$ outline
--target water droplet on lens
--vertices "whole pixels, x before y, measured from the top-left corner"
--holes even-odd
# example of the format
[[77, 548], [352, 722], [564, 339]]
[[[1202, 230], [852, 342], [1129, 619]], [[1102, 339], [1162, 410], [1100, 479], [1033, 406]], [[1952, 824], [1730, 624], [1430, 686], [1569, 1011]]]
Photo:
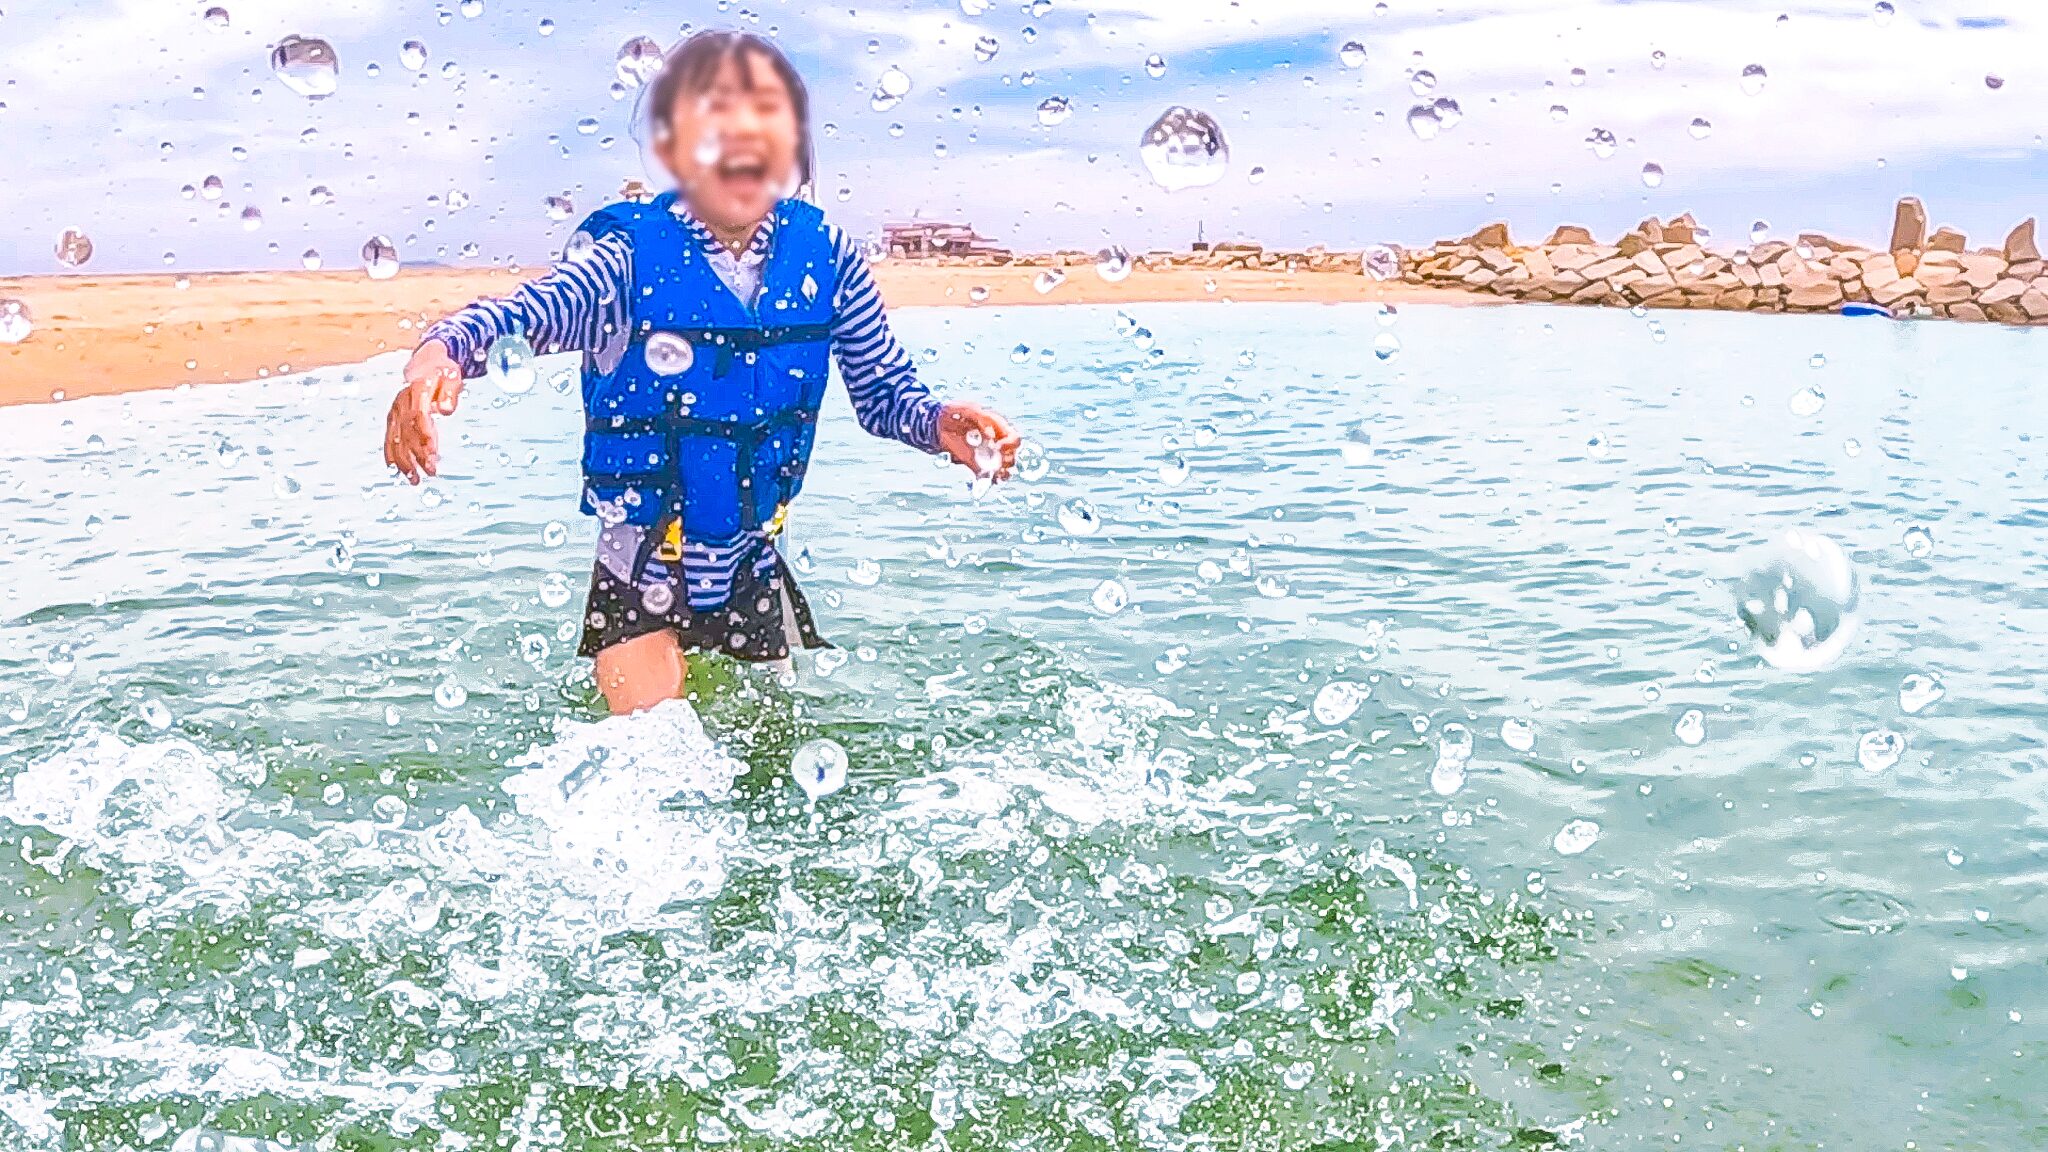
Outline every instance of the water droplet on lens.
[[60, 235], [55, 246], [55, 255], [59, 262], [70, 267], [79, 267], [90, 260], [94, 251], [93, 243], [83, 230], [76, 228], [67, 228]]
[[1052, 96], [1039, 103], [1036, 113], [1039, 124], [1045, 127], [1055, 127], [1065, 122], [1071, 117], [1072, 107], [1069, 100], [1062, 96]]
[[240, 215], [241, 222], [245, 231], [255, 231], [261, 227], [263, 219], [260, 209], [254, 206], [245, 208]]
[[524, 395], [532, 390], [539, 378], [534, 363], [535, 353], [529, 342], [520, 335], [510, 334], [498, 338], [489, 347], [486, 358], [486, 373], [488, 378], [508, 395]]
[[1689, 127], [1689, 133], [1695, 139], [1704, 139], [1712, 134], [1712, 123], [1704, 117], [1693, 118]]
[[1740, 83], [1743, 92], [1750, 96], [1759, 95], [1765, 88], [1769, 75], [1762, 65], [1750, 64], [1743, 70]]
[[1085, 537], [1094, 535], [1101, 528], [1101, 522], [1095, 507], [1085, 499], [1077, 498], [1064, 503], [1057, 509], [1056, 517], [1063, 530], [1073, 537]]
[[279, 81], [296, 93], [310, 99], [321, 99], [334, 94], [338, 89], [338, 61], [333, 48], [326, 40], [286, 36], [272, 49], [270, 60], [272, 71]]
[[878, 562], [869, 558], [861, 558], [848, 568], [847, 577], [850, 583], [863, 587], [874, 587], [880, 582], [882, 570]]
[[790, 769], [792, 777], [803, 792], [813, 802], [842, 788], [846, 781], [849, 764], [848, 756], [843, 746], [828, 738], [816, 738], [798, 747], [792, 758]]
[[11, 345], [20, 343], [33, 333], [33, 319], [30, 310], [23, 301], [16, 299], [0, 299], [0, 345]]
[[1664, 182], [1665, 174], [1660, 165], [1653, 162], [1644, 164], [1641, 174], [1642, 181], [1646, 187], [1655, 188], [1660, 186]]
[[1553, 848], [1559, 854], [1565, 856], [1575, 856], [1585, 852], [1595, 845], [1599, 838], [1601, 830], [1598, 824], [1589, 820], [1573, 820], [1562, 827], [1553, 838]]
[[568, 527], [562, 521], [549, 521], [542, 527], [541, 538], [544, 546], [550, 548], [558, 548], [567, 542], [569, 535]]
[[663, 48], [653, 39], [644, 35], [630, 38], [620, 48], [616, 56], [615, 73], [618, 83], [630, 89], [639, 88], [655, 79], [662, 70], [664, 59]]
[[1987, 88], [1995, 91], [2000, 89], [2004, 86], [2004, 82], [2003, 78], [1995, 74], [1987, 74], [1984, 78], [1984, 82]]
[[1120, 245], [1113, 245], [1101, 250], [1097, 255], [1095, 267], [1098, 274], [1104, 281], [1114, 283], [1127, 279], [1132, 270], [1133, 262], [1129, 251]]
[[1129, 604], [1130, 594], [1128, 588], [1119, 580], [1109, 579], [1101, 582], [1091, 595], [1091, 605], [1097, 613], [1106, 616], [1116, 615]]
[[1399, 250], [1385, 244], [1373, 244], [1366, 247], [1361, 254], [1361, 270], [1364, 275], [1378, 283], [1398, 279], [1402, 276], [1401, 257]]
[[1155, 182], [1170, 192], [1212, 185], [1222, 179], [1228, 168], [1230, 152], [1220, 125], [1208, 113], [1176, 105], [1168, 109], [1147, 129], [1140, 142], [1140, 157]]
[[681, 335], [670, 332], [655, 332], [646, 338], [643, 348], [644, 358], [650, 371], [661, 377], [675, 376], [687, 372], [694, 364], [694, 349], [690, 341]]
[[1066, 274], [1062, 269], [1054, 268], [1049, 268], [1039, 272], [1034, 280], [1034, 290], [1041, 295], [1047, 295], [1065, 282]]
[[560, 608], [568, 602], [572, 593], [571, 585], [567, 578], [559, 573], [549, 573], [544, 575], [539, 584], [539, 599], [544, 606], [550, 608]]
[[1704, 713], [1698, 709], [1691, 709], [1683, 713], [1674, 726], [1674, 734], [1681, 743], [1688, 746], [1697, 746], [1705, 740], [1706, 732]]
[[1503, 721], [1500, 731], [1500, 738], [1511, 749], [1518, 752], [1526, 753], [1532, 750], [1536, 741], [1537, 731], [1533, 722], [1523, 718], [1510, 718]]
[[1618, 146], [1618, 142], [1614, 134], [1609, 130], [1597, 127], [1591, 130], [1585, 141], [1598, 158], [1604, 159], [1613, 156]]
[[462, 685], [450, 678], [439, 683], [434, 692], [434, 699], [437, 706], [446, 711], [453, 711], [462, 707], [467, 701], [467, 691]]
[[1420, 140], [1428, 141], [1437, 138], [1443, 126], [1442, 120], [1434, 106], [1425, 104], [1411, 107], [1406, 116], [1406, 122], [1412, 133]]
[[1426, 70], [1418, 70], [1410, 74], [1409, 81], [1412, 94], [1419, 96], [1425, 95], [1434, 90], [1437, 83], [1437, 79], [1433, 72]]
[[1433, 791], [1439, 795], [1448, 796], [1460, 790], [1466, 781], [1469, 763], [1473, 750], [1473, 736], [1463, 724], [1454, 723], [1445, 724], [1440, 731], [1438, 753], [1431, 773], [1430, 784]]
[[1390, 332], [1381, 332], [1376, 336], [1373, 347], [1374, 355], [1381, 361], [1389, 361], [1396, 357], [1401, 350], [1402, 344], [1398, 337]]
[[152, 697], [141, 702], [138, 708], [138, 715], [152, 730], [163, 731], [169, 729], [174, 722], [173, 714], [163, 701]]
[[399, 59], [402, 66], [409, 71], [419, 71], [424, 67], [429, 55], [427, 47], [419, 40], [407, 40], [400, 48]]
[[206, 24], [217, 29], [224, 29], [230, 27], [231, 19], [229, 11], [223, 7], [210, 7], [204, 12], [203, 19]]
[[1152, 79], [1162, 78], [1167, 70], [1167, 63], [1163, 56], [1155, 53], [1149, 56], [1145, 63], [1145, 70]]
[[1333, 727], [1343, 724], [1352, 717], [1369, 694], [1369, 686], [1343, 681], [1334, 681], [1322, 687], [1314, 699], [1311, 710], [1317, 722], [1327, 727]]
[[397, 275], [400, 265], [397, 250], [388, 238], [381, 236], [373, 236], [363, 245], [361, 253], [367, 275], [374, 280], [387, 280]]
[[878, 82], [878, 90], [887, 96], [899, 99], [907, 95], [912, 89], [912, 82], [908, 74], [897, 67], [892, 66], [883, 72]]
[[1884, 26], [1890, 23], [1895, 14], [1895, 6], [1888, 0], [1880, 0], [1875, 5], [1873, 11], [1874, 22], [1879, 26]]
[[1931, 531], [1924, 527], [1916, 525], [1908, 528], [1902, 535], [1901, 546], [1909, 556], [1915, 559], [1924, 559], [1931, 555], [1934, 549], [1934, 541]]
[[1797, 417], [1811, 417], [1818, 414], [1824, 408], [1826, 401], [1825, 393], [1820, 389], [1810, 385], [1796, 391], [1788, 402], [1789, 409]]
[[996, 38], [990, 35], [982, 35], [976, 39], [973, 49], [976, 60], [985, 63], [992, 60], [998, 55], [1000, 46]]
[[1902, 757], [1907, 745], [1905, 737], [1893, 730], [1881, 728], [1864, 734], [1858, 742], [1858, 761], [1866, 772], [1879, 773], [1894, 767]]
[[1341, 65], [1348, 69], [1356, 69], [1364, 66], [1368, 58], [1367, 50], [1363, 44], [1354, 40], [1345, 42], [1339, 50], [1339, 57]]
[[1904, 678], [1899, 689], [1898, 697], [1901, 710], [1908, 715], [1916, 715], [1945, 697], [1945, 689], [1940, 681], [1931, 676], [1922, 674], [1912, 674]]
[[1738, 613], [1763, 658], [1774, 667], [1793, 672], [1815, 671], [1832, 663], [1841, 656], [1857, 629], [1860, 588], [1857, 574], [1841, 547], [1823, 535], [1794, 529], [1786, 531], [1777, 541], [1772, 558], [1745, 579], [1737, 592]]
[[575, 212], [573, 201], [566, 195], [545, 197], [544, 206], [546, 214], [550, 220], [559, 222], [565, 220]]

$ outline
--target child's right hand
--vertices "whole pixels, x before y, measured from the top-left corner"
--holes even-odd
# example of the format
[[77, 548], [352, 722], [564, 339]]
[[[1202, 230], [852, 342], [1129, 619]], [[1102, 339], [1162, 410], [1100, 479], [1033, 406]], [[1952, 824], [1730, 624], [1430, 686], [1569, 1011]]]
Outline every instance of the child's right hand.
[[388, 415], [385, 445], [385, 461], [416, 486], [424, 476], [438, 475], [438, 436], [435, 417], [454, 413], [463, 387], [462, 373], [442, 342], [430, 339], [419, 346], [404, 368], [405, 387], [396, 394]]

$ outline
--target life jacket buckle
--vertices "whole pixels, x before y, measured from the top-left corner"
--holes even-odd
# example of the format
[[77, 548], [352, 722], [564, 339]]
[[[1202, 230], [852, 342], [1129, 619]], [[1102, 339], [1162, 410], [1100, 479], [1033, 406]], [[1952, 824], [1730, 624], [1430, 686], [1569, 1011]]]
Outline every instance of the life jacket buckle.
[[780, 536], [785, 527], [788, 508], [788, 503], [779, 504], [774, 516], [763, 529], [765, 535], [770, 541]]
[[674, 564], [682, 560], [682, 523], [680, 517], [670, 516], [666, 520], [661, 539], [654, 556], [665, 563]]

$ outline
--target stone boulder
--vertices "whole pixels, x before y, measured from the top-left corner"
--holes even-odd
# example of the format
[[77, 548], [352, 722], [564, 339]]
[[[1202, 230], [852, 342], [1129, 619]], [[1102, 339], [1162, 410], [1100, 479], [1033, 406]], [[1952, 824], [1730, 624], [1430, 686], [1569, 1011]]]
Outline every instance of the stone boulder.
[[1928, 221], [1926, 211], [1921, 201], [1913, 197], [1906, 197], [1898, 201], [1895, 211], [1895, 223], [1889, 248], [1894, 252], [1918, 250], [1925, 247]]
[[1967, 236], [1956, 230], [1944, 227], [1936, 231], [1927, 241], [1926, 248], [1930, 251], [1961, 253], [1967, 250]]
[[1512, 243], [1509, 232], [1508, 225], [1504, 222], [1495, 222], [1484, 226], [1463, 241], [1464, 245], [1482, 249], [1502, 249], [1510, 247]]
[[1665, 223], [1662, 228], [1664, 241], [1669, 243], [1684, 244], [1697, 244], [1701, 230], [1697, 222], [1690, 213], [1685, 213]]
[[2003, 246], [2003, 255], [2008, 262], [2015, 263], [2041, 260], [2041, 255], [2036, 243], [2036, 220], [2030, 217], [2018, 225], [2007, 237]]
[[1545, 245], [1549, 247], [1556, 247], [1566, 245], [1592, 245], [1596, 242], [1590, 231], [1582, 227], [1571, 225], [1561, 225], [1551, 235]]

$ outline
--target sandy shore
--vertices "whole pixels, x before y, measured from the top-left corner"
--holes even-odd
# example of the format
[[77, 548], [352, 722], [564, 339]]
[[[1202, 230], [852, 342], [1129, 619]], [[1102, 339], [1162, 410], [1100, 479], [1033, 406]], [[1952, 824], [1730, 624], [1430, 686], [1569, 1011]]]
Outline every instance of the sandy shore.
[[[193, 274], [184, 283], [172, 275], [0, 278], [0, 300], [22, 299], [34, 318], [34, 331], [24, 343], [0, 346], [0, 404], [29, 403], [213, 382], [241, 381], [364, 360], [381, 352], [414, 347], [423, 326], [480, 296], [501, 295], [518, 282], [510, 271], [408, 270], [390, 281], [372, 281], [359, 272]], [[891, 307], [1195, 301], [1362, 301], [1467, 303], [1500, 301], [1462, 290], [1370, 281], [1354, 273], [1317, 271], [1137, 269], [1123, 283], [1106, 283], [1089, 268], [1069, 269], [1066, 282], [1044, 296], [1034, 288], [1037, 266], [968, 267], [891, 260], [875, 267]]]

